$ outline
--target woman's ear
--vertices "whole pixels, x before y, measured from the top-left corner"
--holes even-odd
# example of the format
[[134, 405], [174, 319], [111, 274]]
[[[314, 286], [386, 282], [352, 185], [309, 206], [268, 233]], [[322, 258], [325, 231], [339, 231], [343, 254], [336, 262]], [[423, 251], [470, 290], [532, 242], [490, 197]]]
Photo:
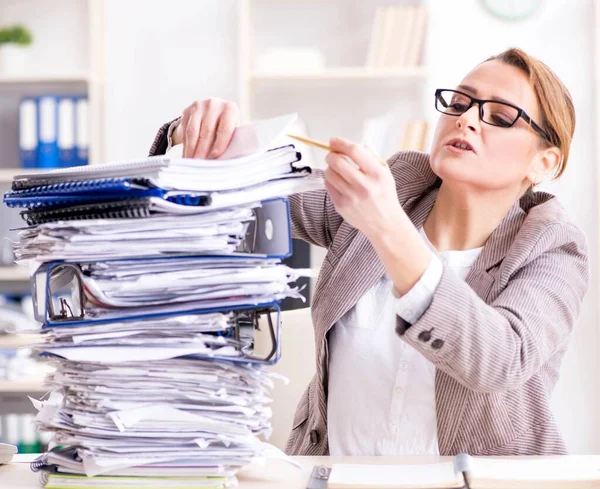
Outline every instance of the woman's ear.
[[538, 153], [531, 167], [527, 177], [531, 183], [536, 184], [544, 180], [556, 170], [562, 159], [562, 155], [560, 150], [557, 146], [552, 146], [538, 151]]

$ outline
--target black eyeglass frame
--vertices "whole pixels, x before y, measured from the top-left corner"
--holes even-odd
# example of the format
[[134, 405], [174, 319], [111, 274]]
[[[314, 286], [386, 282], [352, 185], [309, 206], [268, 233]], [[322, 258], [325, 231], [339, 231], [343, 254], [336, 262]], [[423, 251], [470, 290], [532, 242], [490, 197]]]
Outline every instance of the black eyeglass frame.
[[[482, 122], [496, 127], [509, 128], [511, 127], [521, 118], [550, 144], [554, 144], [549, 134], [536, 123], [524, 110], [517, 106], [509, 103], [496, 100], [479, 99], [461, 91], [450, 89], [437, 88], [435, 92], [435, 107], [437, 111], [443, 114], [453, 116], [459, 116], [470, 109], [473, 105], [477, 104], [479, 107], [479, 117]], [[504, 105], [515, 109], [518, 113], [518, 115], [510, 125], [500, 125], [491, 123], [484, 120], [483, 105], [486, 103], [492, 103]], [[438, 107], [438, 99], [443, 106], [444, 102], [441, 101], [441, 92], [451, 92], [459, 94], [468, 98], [470, 102], [467, 108], [461, 114], [454, 114], [442, 111]]]

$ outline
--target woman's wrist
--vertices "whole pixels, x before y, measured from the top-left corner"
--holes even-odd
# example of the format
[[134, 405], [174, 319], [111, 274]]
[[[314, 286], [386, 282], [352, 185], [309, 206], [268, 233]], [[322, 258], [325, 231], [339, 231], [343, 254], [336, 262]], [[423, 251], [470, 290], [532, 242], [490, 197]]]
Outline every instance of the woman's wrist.
[[395, 288], [399, 294], [406, 294], [420, 279], [429, 266], [434, 255], [422, 238], [406, 214], [401, 209], [400, 213], [394, 212], [386, 222], [376, 230], [375, 228], [369, 233], [368, 237], [378, 255], [384, 264], [388, 275], [394, 283]]

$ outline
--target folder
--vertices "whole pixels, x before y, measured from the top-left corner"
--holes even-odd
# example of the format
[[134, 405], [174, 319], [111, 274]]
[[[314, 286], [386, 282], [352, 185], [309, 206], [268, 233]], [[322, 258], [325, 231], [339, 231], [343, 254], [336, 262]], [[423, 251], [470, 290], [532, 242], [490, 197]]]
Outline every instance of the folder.
[[36, 99], [27, 97], [22, 99], [19, 106], [19, 143], [21, 167], [26, 168], [35, 168], [37, 164], [38, 136], [37, 127], [37, 115], [38, 109]]
[[75, 159], [74, 164], [77, 166], [89, 164], [89, 142], [90, 138], [89, 119], [89, 106], [87, 97], [77, 97], [75, 100], [75, 153]]
[[58, 100], [58, 134], [57, 141], [59, 153], [60, 167], [71, 167], [77, 164], [75, 145], [75, 100], [71, 97], [60, 97]]
[[58, 129], [58, 103], [57, 96], [43, 96], [38, 98], [38, 133], [39, 137], [38, 152], [38, 167], [43, 168], [56, 168], [60, 166], [59, 152], [57, 143]]
[[[281, 312], [278, 301], [257, 305], [198, 309], [181, 313], [166, 313], [106, 320], [54, 322], [43, 324], [42, 334], [58, 333], [58, 344], [47, 343], [32, 347], [42, 352], [40, 356], [53, 356], [72, 361], [97, 361], [105, 358], [107, 349], [116, 348], [122, 360], [129, 356], [128, 361], [155, 361], [177, 358], [221, 360], [236, 363], [248, 363], [258, 365], [275, 365], [280, 357]], [[153, 332], [155, 338], [160, 339], [160, 331], [152, 326], [161, 326], [175, 328], [183, 335], [186, 331], [195, 332], [195, 342], [166, 343], [170, 335], [164, 334], [165, 344], [147, 343], [135, 340], [135, 334]], [[203, 329], [202, 338], [205, 344], [199, 342], [198, 326], [185, 328], [194, 320], [201, 321], [203, 317], [210, 316], [214, 317], [220, 314], [225, 318], [226, 326], [217, 325]], [[261, 350], [254, 350], [256, 344], [261, 344]], [[89, 333], [90, 330], [103, 333]]]

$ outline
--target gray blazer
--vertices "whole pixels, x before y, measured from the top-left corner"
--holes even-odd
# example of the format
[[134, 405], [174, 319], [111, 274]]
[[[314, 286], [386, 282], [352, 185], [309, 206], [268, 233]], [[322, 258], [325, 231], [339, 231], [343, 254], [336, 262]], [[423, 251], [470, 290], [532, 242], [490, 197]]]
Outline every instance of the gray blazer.
[[[550, 409], [550, 397], [559, 374], [559, 368], [589, 284], [590, 270], [585, 236], [569, 219], [555, 197], [546, 193], [528, 191], [512, 208], [490, 237], [465, 281], [445, 269], [430, 307], [412, 327], [398, 317], [396, 330], [401, 338], [416, 349], [436, 366], [435, 385], [439, 448], [441, 456], [465, 452], [475, 455], [533, 455], [566, 454], [566, 449]], [[285, 452], [295, 455], [328, 455], [327, 411], [328, 333], [336, 322], [384, 275], [385, 270], [369, 241], [338, 214], [324, 189], [290, 196], [293, 232], [296, 237], [328, 249], [314, 292], [312, 318], [315, 331], [316, 373], [303, 395], [296, 412]], [[441, 181], [431, 170], [427, 153], [399, 152], [388, 161], [396, 182], [398, 199], [415, 226], [421, 228], [434, 203]], [[167, 123], [160, 129], [150, 153], [164, 152]]]

